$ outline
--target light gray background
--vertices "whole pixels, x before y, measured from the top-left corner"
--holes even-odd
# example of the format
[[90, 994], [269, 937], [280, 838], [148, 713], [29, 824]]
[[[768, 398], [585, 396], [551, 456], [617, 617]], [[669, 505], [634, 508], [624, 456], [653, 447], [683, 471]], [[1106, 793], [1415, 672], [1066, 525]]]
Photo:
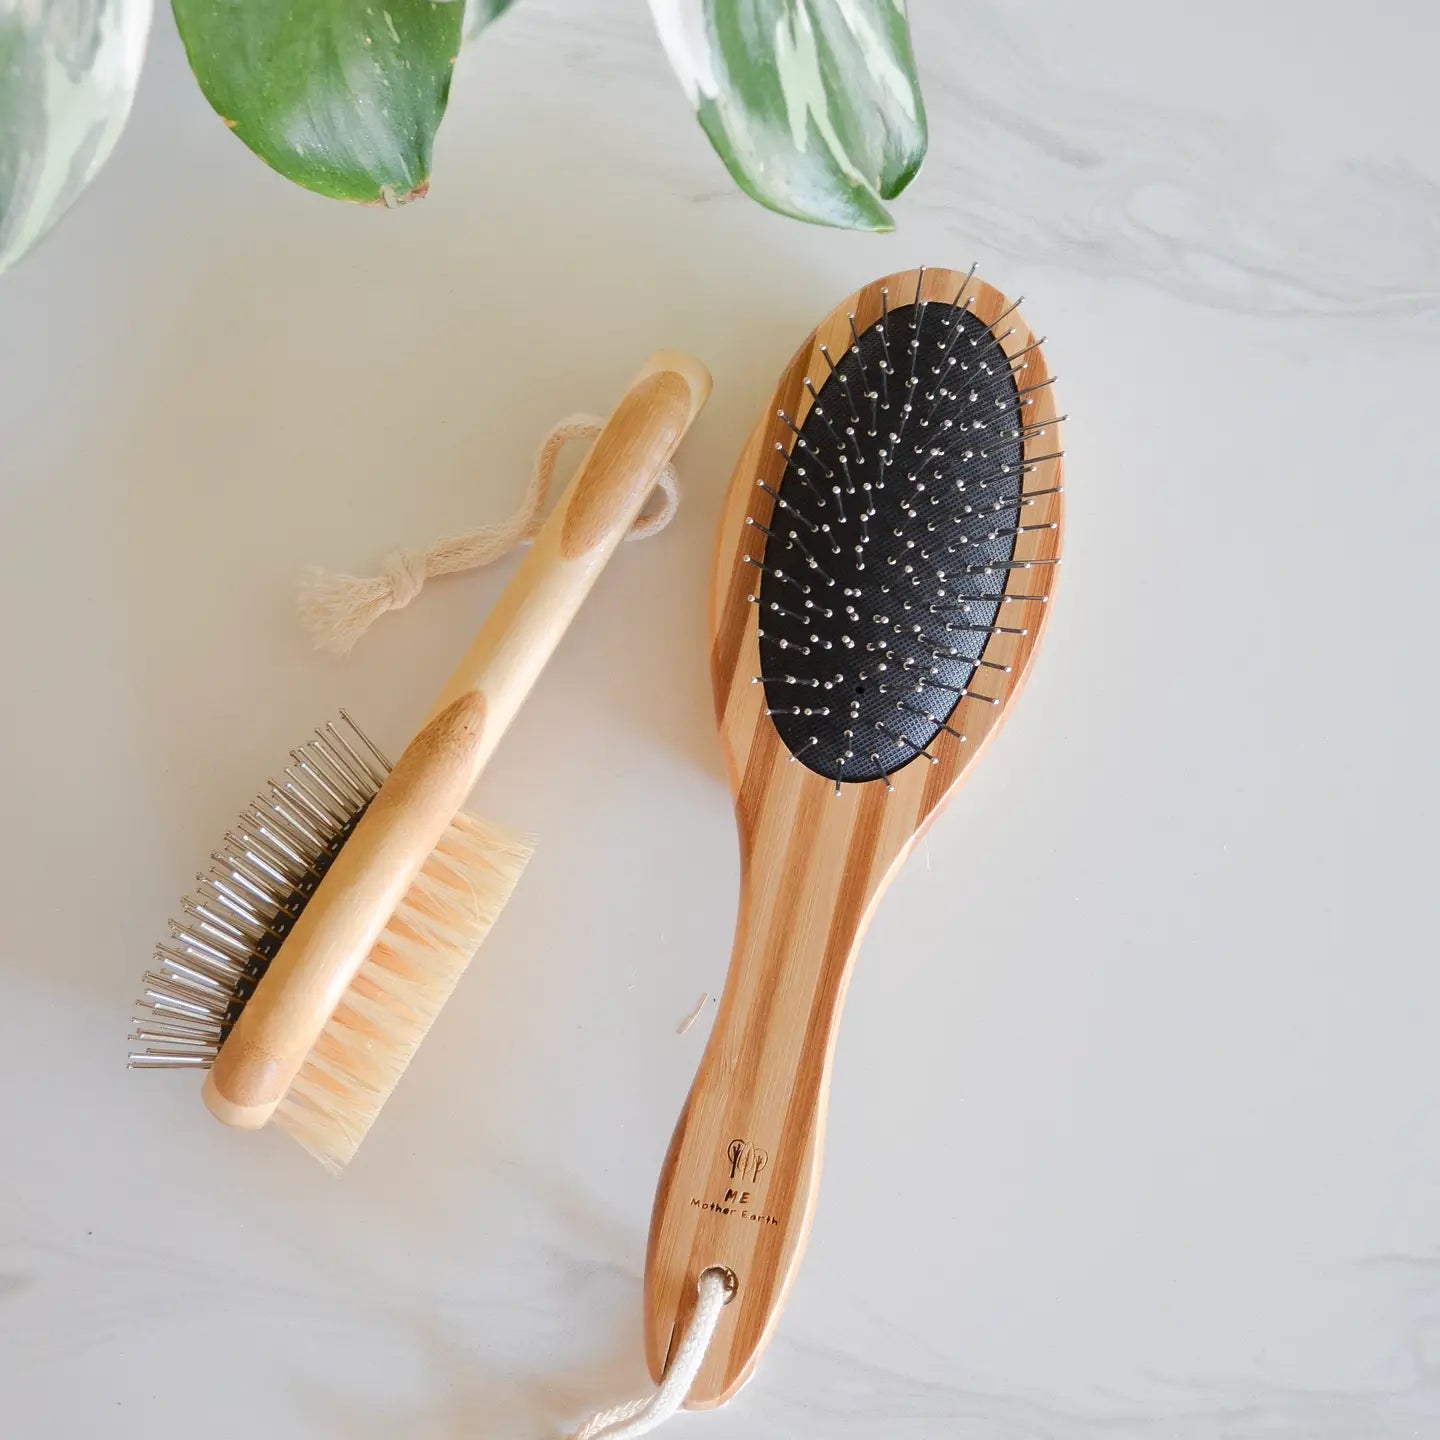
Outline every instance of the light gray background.
[[[842, 294], [887, 269], [976, 259], [1046, 333], [1071, 416], [1068, 561], [1046, 650], [1006, 733], [893, 889], [860, 960], [838, 1054], [825, 1186], [807, 1263], [760, 1377], [729, 1410], [675, 1425], [714, 1440], [1099, 1440], [1391, 1440], [1440, 1432], [1440, 1132], [1436, 1112], [1434, 457], [1429, 423], [1440, 374], [1440, 180], [1431, 5], [916, 3], [933, 153], [890, 238], [840, 235], [778, 220], [738, 196], [689, 118], [638, 0], [525, 0], [460, 66], [429, 200], [394, 216], [316, 200], [273, 177], [207, 111], [163, 15], [133, 122], [109, 167], [59, 232], [0, 287], [3, 1001], [0, 1005], [0, 1433], [20, 1439], [546, 1436], [641, 1387], [639, 1277], [653, 1180], [706, 1030], [675, 1025], [725, 974], [737, 881], [732, 822], [709, 711], [704, 599], [717, 501], [745, 433], [791, 349]], [[291, 583], [309, 561], [366, 572], [383, 551], [507, 512], [541, 433], [561, 413], [607, 407], [649, 349], [685, 345], [714, 368], [716, 396], [681, 457], [686, 501], [672, 530], [619, 556], [481, 787], [477, 806], [544, 838], [518, 894], [347, 1177], [335, 1183], [283, 1137], [228, 1134], [202, 1113], [193, 1079], [124, 1073], [126, 1010], [164, 919], [242, 800], [307, 730], [346, 703], [388, 743], [400, 742], [511, 568], [437, 584], [341, 665], [308, 653], [291, 614]]]

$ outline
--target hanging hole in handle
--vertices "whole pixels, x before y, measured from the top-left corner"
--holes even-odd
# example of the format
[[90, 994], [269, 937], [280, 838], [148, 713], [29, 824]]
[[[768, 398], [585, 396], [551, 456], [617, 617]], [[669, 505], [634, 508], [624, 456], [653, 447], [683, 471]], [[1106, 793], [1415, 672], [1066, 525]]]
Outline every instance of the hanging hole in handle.
[[733, 1270], [726, 1266], [710, 1266], [701, 1272], [701, 1280], [706, 1275], [715, 1275], [720, 1277], [725, 1289], [725, 1297], [724, 1304], [727, 1305], [732, 1302], [738, 1292], [739, 1286], [739, 1281]]

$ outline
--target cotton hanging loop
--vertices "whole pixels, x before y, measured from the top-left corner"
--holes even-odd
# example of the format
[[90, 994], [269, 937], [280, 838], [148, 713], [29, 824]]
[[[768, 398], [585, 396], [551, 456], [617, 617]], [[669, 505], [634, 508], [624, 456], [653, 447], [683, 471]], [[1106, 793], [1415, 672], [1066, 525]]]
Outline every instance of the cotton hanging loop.
[[[426, 547], [391, 552], [381, 561], [381, 574], [365, 578], [313, 568], [302, 581], [298, 604], [301, 620], [317, 648], [345, 656], [370, 626], [385, 612], [406, 607], [420, 592], [427, 579], [486, 566], [532, 540], [544, 521], [555, 467], [560, 450], [572, 439], [594, 440], [604, 426], [600, 417], [577, 413], [556, 423], [540, 444], [521, 504], [507, 519], [435, 541]], [[678, 482], [673, 468], [667, 463], [655, 484], [661, 501], [639, 517], [626, 539], [642, 539], [656, 534], [670, 523], [678, 506]]]
[[699, 1277], [696, 1303], [687, 1326], [657, 1389], [646, 1397], [594, 1415], [574, 1434], [571, 1440], [632, 1440], [652, 1431], [679, 1412], [702, 1365], [724, 1308], [734, 1293], [734, 1277], [721, 1268], [706, 1269]]

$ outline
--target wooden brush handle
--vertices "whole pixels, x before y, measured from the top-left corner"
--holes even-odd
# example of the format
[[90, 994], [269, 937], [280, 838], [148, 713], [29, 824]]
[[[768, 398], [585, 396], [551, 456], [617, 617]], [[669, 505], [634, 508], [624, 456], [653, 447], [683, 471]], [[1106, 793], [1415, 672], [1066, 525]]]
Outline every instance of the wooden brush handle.
[[885, 820], [880, 786], [853, 787], [834, 799], [827, 788], [803, 785], [807, 772], [780, 759], [780, 783], [797, 793], [776, 798], [774, 813], [794, 818], [788, 831], [760, 817], [748, 835], [742, 830], [744, 873], [735, 947], [716, 1023], [663, 1165], [652, 1217], [646, 1275], [646, 1345], [651, 1370], [658, 1380], [689, 1320], [699, 1275], [710, 1266], [727, 1268], [738, 1282], [686, 1404], [706, 1409], [727, 1401], [747, 1379], [776, 1321], [804, 1249], [817, 1192], [831, 1058], [852, 957], [889, 873], [855, 865], [855, 845], [872, 844]]
[[631, 527], [658, 477], [709, 394], [710, 378], [702, 365], [681, 352], [663, 351], [652, 356], [614, 412], [423, 726], [408, 746], [307, 906], [221, 1049], [204, 1085], [205, 1102], [219, 1119], [241, 1128], [258, 1128], [270, 1118], [369, 951], [466, 799], [486, 762], [610, 556]]

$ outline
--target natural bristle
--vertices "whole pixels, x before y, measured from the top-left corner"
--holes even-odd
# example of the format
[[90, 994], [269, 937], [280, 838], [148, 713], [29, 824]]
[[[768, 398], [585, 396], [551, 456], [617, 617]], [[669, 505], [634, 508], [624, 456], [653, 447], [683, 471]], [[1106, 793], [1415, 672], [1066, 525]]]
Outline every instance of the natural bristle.
[[275, 1122], [331, 1170], [338, 1171], [350, 1160], [509, 897], [532, 852], [532, 845], [496, 826], [462, 813], [451, 825], [357, 975], [277, 1111]]
[[[157, 946], [132, 1031], [131, 1068], [208, 1070], [299, 917], [391, 768], [385, 757], [342, 710], [343, 727], [328, 725], [292, 756], [295, 762], [237, 821], [171, 927], [170, 939]], [[500, 827], [462, 813], [452, 821], [335, 1010], [276, 1113], [278, 1123], [333, 1171], [349, 1161], [510, 894], [534, 847]]]

